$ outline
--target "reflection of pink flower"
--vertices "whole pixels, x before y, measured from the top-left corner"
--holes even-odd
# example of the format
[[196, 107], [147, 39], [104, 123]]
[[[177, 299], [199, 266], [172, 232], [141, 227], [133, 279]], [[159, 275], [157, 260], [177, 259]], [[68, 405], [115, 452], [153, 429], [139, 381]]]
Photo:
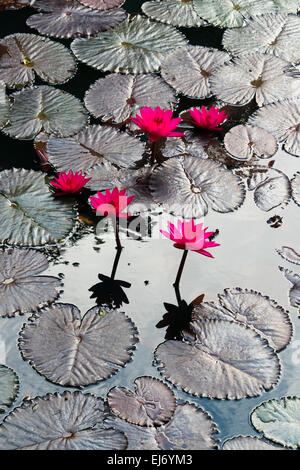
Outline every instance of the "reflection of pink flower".
[[116, 187], [110, 192], [107, 188], [105, 191], [105, 195], [98, 191], [96, 197], [90, 197], [89, 200], [97, 215], [110, 216], [114, 216], [118, 218], [130, 217], [130, 214], [123, 212], [127, 207], [132, 200], [133, 200], [134, 196], [129, 197], [125, 194], [125, 190], [120, 190]]
[[154, 141], [161, 137], [184, 136], [184, 134], [179, 132], [173, 132], [181, 121], [181, 118], [172, 118], [173, 114], [171, 110], [163, 110], [159, 107], [156, 107], [154, 110], [150, 107], [145, 107], [140, 109], [141, 116], [138, 115], [134, 118], [130, 119], [141, 128], [144, 132], [148, 133], [150, 141]]
[[208, 110], [202, 105], [200, 110], [194, 107], [192, 110], [189, 110], [189, 113], [192, 118], [192, 124], [199, 127], [209, 130], [215, 131], [219, 131], [222, 129], [217, 127], [218, 125], [222, 123], [227, 119], [228, 115], [223, 111], [221, 111], [213, 106]]
[[72, 169], [68, 173], [62, 172], [58, 174], [58, 177], [54, 177], [55, 183], [53, 180], [49, 182], [53, 187], [61, 191], [54, 194], [58, 196], [70, 194], [74, 194], [79, 192], [91, 178], [87, 178], [83, 175], [81, 171], [73, 173]]
[[174, 245], [177, 248], [185, 250], [191, 250], [209, 257], [214, 257], [205, 249], [213, 247], [220, 245], [212, 241], [206, 240], [215, 233], [213, 232], [206, 232], [207, 227], [203, 229], [203, 223], [195, 224], [193, 219], [190, 221], [177, 221], [177, 227], [169, 221], [168, 224], [169, 232], [160, 230], [162, 234], [171, 240], [175, 242]]

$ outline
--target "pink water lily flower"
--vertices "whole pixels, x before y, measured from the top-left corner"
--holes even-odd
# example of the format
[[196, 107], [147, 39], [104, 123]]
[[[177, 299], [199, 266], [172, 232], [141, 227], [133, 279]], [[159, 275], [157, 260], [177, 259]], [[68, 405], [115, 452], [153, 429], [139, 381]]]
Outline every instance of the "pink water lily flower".
[[164, 110], [157, 106], [154, 110], [150, 107], [145, 107], [140, 109], [141, 116], [137, 115], [130, 119], [141, 128], [144, 132], [148, 133], [149, 138], [152, 143], [161, 137], [177, 137], [184, 136], [184, 133], [178, 132], [173, 132], [181, 121], [181, 118], [173, 118], [173, 112], [170, 110]]
[[207, 227], [203, 229], [203, 223], [195, 224], [193, 219], [190, 221], [177, 221], [177, 228], [172, 222], [168, 222], [169, 231], [160, 230], [162, 234], [174, 242], [174, 246], [180, 249], [194, 251], [203, 255], [213, 258], [212, 254], [205, 249], [219, 246], [219, 244], [212, 241], [208, 240], [215, 232], [206, 232]]
[[56, 190], [60, 190], [60, 192], [56, 192], [54, 196], [58, 196], [71, 194], [75, 194], [79, 192], [91, 178], [87, 178], [83, 175], [81, 171], [73, 173], [71, 169], [68, 173], [64, 172], [58, 173], [58, 177], [54, 177], [54, 178], [50, 183]]
[[219, 131], [223, 129], [216, 127], [223, 123], [227, 119], [228, 115], [223, 111], [221, 111], [213, 106], [208, 110], [203, 106], [201, 106], [201, 109], [194, 108], [188, 111], [192, 119], [192, 124], [201, 128], [213, 131]]
[[129, 196], [125, 194], [125, 190], [120, 190], [116, 187], [111, 191], [106, 188], [105, 193], [97, 192], [97, 197], [90, 197], [89, 200], [97, 215], [110, 216], [119, 218], [130, 217], [130, 213], [124, 212], [128, 205], [133, 200], [134, 196]]

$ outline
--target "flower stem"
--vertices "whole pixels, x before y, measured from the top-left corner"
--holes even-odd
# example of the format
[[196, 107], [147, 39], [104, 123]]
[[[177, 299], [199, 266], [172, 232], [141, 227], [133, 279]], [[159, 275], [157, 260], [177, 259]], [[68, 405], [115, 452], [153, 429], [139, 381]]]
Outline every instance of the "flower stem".
[[122, 251], [122, 248], [117, 248], [117, 250], [113, 266], [111, 275], [111, 279], [114, 280], [118, 266], [119, 260], [120, 260], [120, 256]]
[[118, 218], [115, 222], [115, 233], [117, 248], [118, 250], [122, 250], [123, 247], [122, 246], [120, 240], [119, 231], [119, 227]]
[[156, 160], [157, 146], [157, 141], [153, 141], [151, 145], [151, 158], [150, 163], [153, 165], [154, 164]]
[[182, 274], [186, 259], [188, 252], [188, 250], [184, 250], [184, 252], [182, 256], [181, 262], [179, 267], [174, 285], [175, 289], [177, 288], [178, 289]]

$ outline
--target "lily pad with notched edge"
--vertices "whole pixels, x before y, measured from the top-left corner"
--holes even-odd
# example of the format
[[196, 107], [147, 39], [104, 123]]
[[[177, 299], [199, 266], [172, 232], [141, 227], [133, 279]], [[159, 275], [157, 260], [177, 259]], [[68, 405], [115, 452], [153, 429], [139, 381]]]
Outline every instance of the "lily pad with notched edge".
[[250, 160], [255, 156], [263, 159], [272, 157], [278, 151], [278, 146], [275, 138], [268, 132], [258, 127], [249, 125], [239, 125], [232, 128], [226, 134], [224, 138], [224, 144], [226, 150], [232, 158], [241, 161], [246, 161]]
[[106, 71], [128, 73], [146, 73], [158, 71], [162, 62], [168, 53], [179, 47], [184, 46], [187, 42], [183, 35], [173, 27], [154, 22], [137, 14], [133, 19], [127, 20], [115, 28], [89, 39], [75, 39], [71, 45], [72, 50], [78, 59], [90, 66], [102, 71]]
[[[295, 203], [299, 206], [300, 206], [300, 172], [297, 172], [291, 181], [292, 192], [292, 196]], [[300, 157], [300, 154], [299, 155]]]
[[85, 394], [78, 391], [72, 392], [66, 391], [61, 394], [57, 393], [35, 398], [25, 402], [19, 407], [15, 408], [4, 420], [0, 427], [0, 449], [5, 450], [122, 450], [127, 448], [127, 440], [123, 433], [112, 428], [107, 428], [104, 424], [105, 413], [103, 400], [90, 394]]
[[142, 11], [149, 17], [156, 20], [176, 26], [183, 27], [194, 27], [201, 26], [205, 23], [202, 19], [196, 12], [194, 8], [194, 2], [191, 0], [155, 0], [143, 3], [142, 7]]
[[291, 198], [291, 184], [289, 178], [279, 170], [271, 168], [256, 167], [253, 172], [250, 169], [250, 175], [247, 182], [249, 191], [254, 191], [254, 200], [256, 205], [262, 210], [266, 212], [280, 206], [282, 207], [288, 204]]
[[124, 2], [124, 0], [79, 0], [80, 3], [90, 8], [100, 10], [106, 10], [117, 7], [121, 6]]
[[281, 249], [278, 249], [276, 250], [279, 255], [284, 259], [294, 264], [299, 265], [300, 265], [300, 254], [293, 249], [293, 248], [286, 246], [282, 246]]
[[19, 382], [18, 377], [15, 371], [5, 366], [0, 364], [0, 413], [5, 411], [6, 407], [10, 407], [14, 401], [18, 393], [19, 389]]
[[34, 314], [20, 332], [19, 347], [24, 360], [28, 360], [35, 369], [49, 380], [62, 386], [86, 386], [108, 378], [117, 372], [129, 362], [138, 339], [137, 330], [133, 322], [122, 312], [98, 306], [89, 310], [82, 319], [79, 310], [74, 305], [58, 303], [44, 310], [39, 314]]
[[74, 227], [77, 218], [77, 214], [73, 207], [73, 203], [69, 200], [59, 200], [53, 197], [45, 180], [45, 174], [31, 170], [18, 169], [0, 171], [0, 244], [35, 246], [61, 242], [67, 237]]
[[222, 450], [237, 451], [245, 450], [249, 451], [266, 450], [283, 450], [282, 448], [272, 445], [257, 437], [249, 436], [237, 436], [232, 438], [225, 441], [222, 447]]
[[8, 98], [6, 94], [6, 88], [5, 83], [0, 80], [0, 129], [8, 122], [9, 118], [9, 102]]
[[128, 445], [126, 450], [158, 450], [160, 449], [156, 440], [156, 431], [154, 427], [144, 427], [129, 423], [111, 413], [105, 420], [105, 425], [109, 427], [113, 427], [125, 435], [128, 441]]
[[298, 308], [300, 305], [300, 277], [298, 274], [294, 273], [291, 271], [282, 267], [279, 267], [279, 269], [284, 275], [287, 280], [293, 284], [289, 292], [289, 299], [291, 306]]
[[198, 135], [189, 130], [184, 130], [185, 138], [175, 137], [171, 137], [166, 139], [161, 148], [161, 150], [163, 157], [168, 158], [182, 156], [187, 156], [200, 157], [204, 159], [208, 158], [205, 148], [210, 140], [209, 136], [207, 139], [208, 134]]

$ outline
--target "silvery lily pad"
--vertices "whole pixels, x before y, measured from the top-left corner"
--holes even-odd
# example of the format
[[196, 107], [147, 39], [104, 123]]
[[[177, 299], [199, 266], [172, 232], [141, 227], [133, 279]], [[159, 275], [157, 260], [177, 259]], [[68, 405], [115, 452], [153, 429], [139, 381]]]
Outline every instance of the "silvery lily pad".
[[286, 447], [295, 449], [300, 447], [300, 398], [295, 396], [291, 397], [283, 397], [279, 400], [273, 399], [263, 403], [254, 409], [250, 418], [252, 423], [256, 430], [263, 433], [264, 437], [274, 442], [282, 445]]
[[0, 82], [0, 129], [8, 122], [9, 116], [9, 103], [8, 98], [6, 94], [6, 90], [5, 83], [1, 81]]
[[225, 441], [222, 447], [222, 450], [237, 451], [245, 450], [249, 451], [268, 450], [283, 450], [282, 448], [272, 445], [257, 437], [247, 436], [237, 436], [232, 438]]
[[75, 134], [81, 130], [87, 123], [88, 117], [86, 112], [80, 101], [72, 95], [64, 91], [47, 86], [40, 86], [26, 89], [12, 94], [13, 103], [10, 110], [10, 123], [5, 127], [4, 132], [10, 136], [19, 139], [33, 139], [39, 132], [44, 131], [49, 134], [53, 134], [60, 137], [67, 137]]
[[266, 130], [272, 134], [280, 142], [284, 142], [284, 150], [293, 155], [300, 157], [300, 99], [296, 99], [292, 100], [287, 100], [280, 103], [274, 103], [266, 106], [254, 113], [249, 120], [250, 123]]
[[222, 213], [232, 212], [240, 207], [244, 201], [245, 193], [244, 187], [241, 179], [221, 165], [217, 163], [207, 159], [191, 157], [175, 157], [169, 159], [160, 166], [155, 169], [150, 179], [150, 188], [155, 201], [162, 205], [163, 209], [178, 216], [182, 216], [188, 218], [199, 218], [207, 214], [209, 208]]
[[49, 265], [45, 255], [35, 250], [30, 249], [10, 248], [0, 251], [0, 317], [12, 317], [19, 313], [31, 312], [36, 311], [39, 307], [52, 302], [58, 297], [58, 293], [57, 289], [61, 283], [60, 279], [50, 276], [37, 276], [47, 269]]
[[255, 98], [256, 102], [260, 107], [276, 101], [281, 101], [289, 98], [298, 97], [300, 94], [300, 74], [295, 69], [294, 73], [287, 74], [286, 69], [290, 66], [289, 62], [277, 57], [265, 54], [254, 53], [242, 55], [215, 70], [209, 80], [212, 92], [221, 100], [227, 103], [235, 105], [245, 105]]
[[194, 27], [201, 26], [205, 23], [201, 18], [196, 12], [194, 8], [194, 2], [191, 0], [155, 0], [143, 3], [142, 8], [143, 12], [148, 16], [153, 19], [176, 26], [183, 27]]
[[224, 399], [239, 399], [247, 397], [257, 396], [264, 392], [269, 390], [278, 382], [280, 374], [280, 365], [278, 357], [274, 351], [262, 337], [253, 329], [234, 322], [218, 320], [192, 321], [192, 327], [196, 335], [196, 341], [191, 343], [169, 340], [159, 345], [155, 352], [155, 359], [162, 375], [174, 385], [182, 389], [186, 392], [197, 396]]
[[107, 71], [129, 73], [147, 73], [159, 70], [161, 63], [167, 54], [177, 48], [186, 45], [185, 37], [173, 27], [156, 23], [139, 15], [131, 19], [126, 21], [114, 28], [95, 37], [88, 39], [75, 39], [71, 46], [72, 50], [79, 60], [101, 71]]
[[276, 8], [279, 12], [288, 13], [296, 13], [299, 11], [300, 7], [300, 0], [287, 0], [289, 1], [283, 0], [273, 0]]
[[6, 83], [6, 85], [12, 88], [21, 88], [27, 85], [33, 85], [35, 80], [35, 73], [43, 80], [51, 84], [61, 84], [66, 82], [76, 73], [76, 63], [74, 58], [70, 51], [61, 44], [46, 38], [32, 34], [17, 33], [6, 37], [0, 40], [0, 50], [3, 49], [3, 54], [0, 53], [0, 79]]
[[284, 259], [294, 264], [299, 265], [300, 265], [300, 255], [297, 251], [290, 247], [286, 246], [282, 246], [281, 249], [278, 249], [276, 250], [279, 255]]
[[258, 127], [249, 125], [239, 125], [232, 128], [226, 134], [224, 138], [224, 144], [226, 150], [232, 158], [241, 161], [246, 161], [250, 160], [255, 156], [259, 158], [270, 158], [277, 152], [278, 146], [275, 138], [268, 132]]
[[282, 271], [286, 279], [293, 284], [289, 292], [289, 299], [291, 306], [298, 308], [300, 305], [300, 277], [298, 274], [294, 273], [291, 271], [282, 267], [279, 267], [280, 271]]
[[103, 399], [77, 391], [73, 393], [66, 391], [61, 394], [49, 394], [42, 397], [37, 397], [29, 401], [25, 401], [21, 406], [16, 408], [8, 415], [0, 426], [0, 449], [5, 450], [105, 450], [121, 450], [127, 448], [127, 440], [122, 432], [110, 428], [106, 428], [103, 424], [105, 416]]
[[[297, 172], [291, 181], [292, 191], [292, 195], [293, 199], [298, 206], [300, 206], [300, 172]], [[300, 141], [299, 142], [300, 144]], [[300, 154], [299, 155], [300, 157]]]
[[26, 20], [29, 27], [37, 29], [39, 33], [55, 37], [64, 38], [70, 38], [88, 36], [110, 29], [125, 20], [127, 16], [125, 11], [118, 8], [107, 11], [98, 11], [84, 6], [75, 0], [48, 0], [35, 0], [34, 8], [42, 12], [31, 16]]
[[184, 138], [178, 137], [171, 137], [166, 139], [162, 146], [161, 151], [164, 157], [167, 158], [182, 156], [189, 156], [200, 157], [204, 159], [208, 158], [208, 154], [206, 152], [206, 146], [210, 142], [210, 138], [207, 138], [208, 134], [196, 134], [190, 130], [184, 130], [185, 136]]
[[192, 98], [203, 99], [213, 95], [209, 83], [209, 78], [216, 69], [231, 58], [227, 53], [216, 49], [200, 46], [188, 46], [186, 47], [177, 49], [173, 52], [169, 54], [163, 62], [161, 68], [161, 73], [163, 77], [176, 91]]
[[72, 202], [65, 200], [59, 200], [53, 197], [45, 180], [45, 174], [31, 170], [18, 169], [0, 171], [0, 244], [35, 246], [59, 242], [63, 241], [72, 230], [74, 226], [77, 216], [76, 212], [73, 208]]
[[34, 368], [52, 382], [65, 386], [85, 386], [106, 379], [117, 372], [122, 367], [130, 361], [137, 341], [137, 331], [133, 322], [122, 312], [96, 306], [88, 311], [82, 319], [79, 310], [74, 305], [57, 303], [39, 314], [34, 314], [24, 326], [20, 334], [19, 345], [23, 359], [28, 360]]
[[143, 376], [134, 380], [136, 394], [124, 387], [114, 387], [109, 391], [107, 396], [109, 407], [116, 415], [130, 423], [142, 426], [159, 426], [170, 421], [174, 413], [176, 406], [176, 402], [174, 394], [171, 389], [160, 380], [151, 377]]
[[257, 206], [262, 210], [266, 212], [280, 206], [282, 207], [289, 203], [291, 196], [291, 184], [287, 176], [279, 170], [272, 168], [255, 167], [253, 171], [250, 168], [250, 175], [247, 182], [249, 191], [254, 191], [254, 200]]
[[34, 3], [35, 0], [2, 0], [0, 7], [0, 11], [3, 10], [11, 10], [20, 9], [25, 7]]
[[51, 136], [47, 144], [47, 154], [49, 160], [58, 171], [68, 171], [71, 169], [74, 171], [83, 170], [87, 170], [102, 161], [106, 161], [122, 167], [128, 167], [133, 166], [136, 161], [141, 159], [145, 148], [144, 144], [138, 139], [125, 133], [109, 127], [103, 127], [99, 125], [94, 125], [84, 128], [81, 132], [70, 138], [60, 138]]
[[80, 3], [84, 5], [93, 9], [102, 10], [106, 10], [117, 7], [121, 6], [124, 2], [124, 0], [79, 0]]
[[238, 29], [229, 29], [224, 33], [223, 40], [223, 45], [225, 49], [229, 51], [234, 55], [238, 55], [244, 53], [256, 52], [272, 54], [290, 62], [299, 62], [300, 58], [300, 54], [297, 45], [300, 39], [300, 17], [285, 14], [268, 13], [258, 16], [254, 16], [248, 20], [245, 27]]
[[15, 372], [11, 369], [5, 366], [0, 364], [0, 413], [5, 411], [5, 408], [11, 406], [15, 399], [18, 393], [19, 389], [19, 382], [18, 377]]
[[153, 427], [144, 427], [137, 425], [129, 423], [123, 419], [116, 417], [112, 412], [105, 420], [105, 425], [116, 429], [125, 435], [128, 441], [128, 445], [126, 450], [158, 450], [160, 449], [156, 440], [156, 429]]
[[[177, 99], [173, 90], [159, 77], [153, 74], [147, 75], [132, 75], [110, 74], [105, 77], [98, 79], [90, 88], [87, 92], [85, 98], [85, 104], [87, 108], [94, 117], [102, 119], [104, 121], [110, 121], [120, 123], [130, 120], [130, 117], [138, 113], [141, 107], [149, 106], [153, 108], [159, 106], [163, 109], [174, 109], [177, 103]], [[131, 126], [137, 127], [131, 121]], [[113, 95], [110, 91], [113, 90]]]

